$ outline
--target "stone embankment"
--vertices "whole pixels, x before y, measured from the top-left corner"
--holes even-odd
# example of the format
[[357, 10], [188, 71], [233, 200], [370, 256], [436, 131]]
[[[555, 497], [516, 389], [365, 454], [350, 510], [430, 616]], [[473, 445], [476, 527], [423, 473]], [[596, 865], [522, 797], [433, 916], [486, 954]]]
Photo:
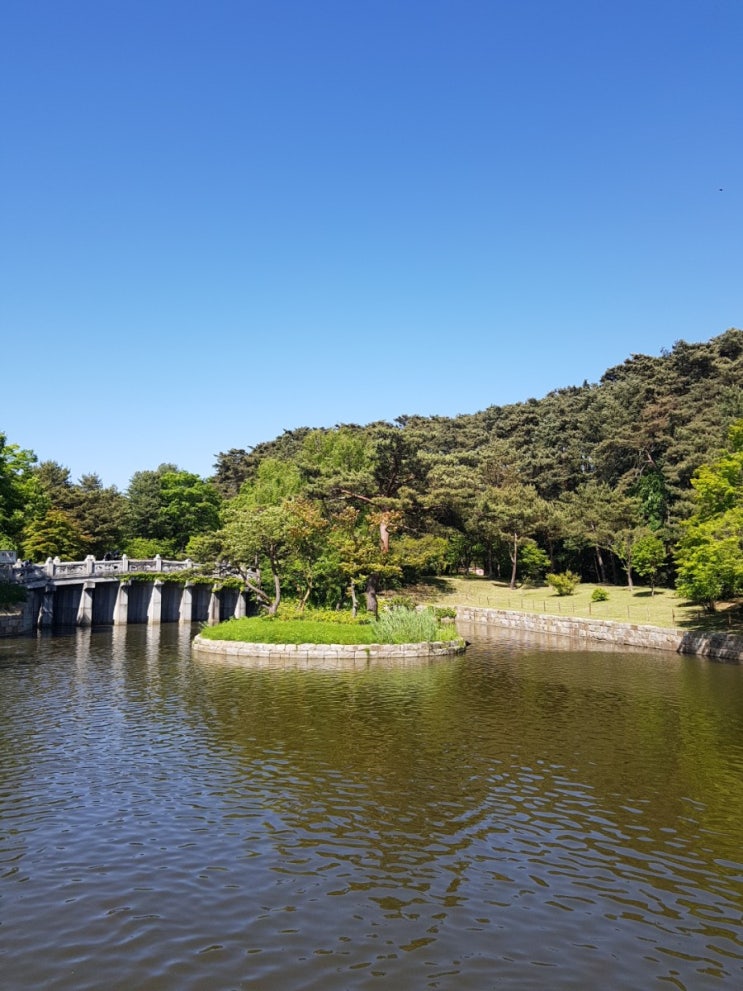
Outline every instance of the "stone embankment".
[[212, 655], [221, 660], [253, 667], [329, 668], [377, 666], [395, 666], [425, 662], [431, 659], [463, 653], [467, 645], [463, 641], [428, 642], [395, 645], [387, 644], [343, 645], [309, 644], [277, 644], [213, 640], [197, 635], [192, 642], [197, 653]]
[[581, 646], [601, 642], [652, 650], [662, 650], [685, 654], [695, 654], [716, 660], [737, 663], [743, 662], [743, 637], [714, 632], [687, 631], [604, 620], [572, 618], [504, 610], [460, 606], [457, 610], [457, 621], [475, 624], [487, 624], [522, 631], [568, 638]]
[[33, 628], [33, 616], [30, 604], [26, 604], [8, 608], [4, 610], [0, 610], [0, 637], [13, 637], [22, 636], [30, 633]]

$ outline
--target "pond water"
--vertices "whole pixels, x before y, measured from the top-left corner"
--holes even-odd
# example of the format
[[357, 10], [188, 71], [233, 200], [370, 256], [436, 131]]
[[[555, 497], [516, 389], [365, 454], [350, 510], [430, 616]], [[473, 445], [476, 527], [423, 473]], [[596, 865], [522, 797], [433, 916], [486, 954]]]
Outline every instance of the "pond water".
[[743, 668], [658, 653], [575, 652], [492, 628], [462, 628], [472, 645], [464, 656], [398, 669], [316, 672], [247, 670], [190, 656], [190, 631], [166, 624], [0, 641], [0, 981], [5, 989], [183, 991], [246, 989], [466, 989], [737, 989], [743, 986]]

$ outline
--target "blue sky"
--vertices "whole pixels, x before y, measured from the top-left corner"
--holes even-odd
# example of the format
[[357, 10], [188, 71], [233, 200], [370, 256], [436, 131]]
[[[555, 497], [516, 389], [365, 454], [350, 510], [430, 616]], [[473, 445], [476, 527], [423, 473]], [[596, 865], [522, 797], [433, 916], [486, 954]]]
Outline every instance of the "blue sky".
[[634, 352], [657, 354], [678, 339], [701, 342], [743, 322], [743, 88], [739, 79], [743, 4], [734, 0], [67, 0], [5, 0], [0, 8], [0, 278], [0, 334], [3, 387], [0, 426], [10, 440], [69, 467], [74, 479], [91, 470], [124, 490], [133, 472], [170, 461], [206, 477], [218, 452], [271, 439], [285, 429], [394, 418], [400, 414], [453, 415], [543, 395], [554, 388], [593, 380]]

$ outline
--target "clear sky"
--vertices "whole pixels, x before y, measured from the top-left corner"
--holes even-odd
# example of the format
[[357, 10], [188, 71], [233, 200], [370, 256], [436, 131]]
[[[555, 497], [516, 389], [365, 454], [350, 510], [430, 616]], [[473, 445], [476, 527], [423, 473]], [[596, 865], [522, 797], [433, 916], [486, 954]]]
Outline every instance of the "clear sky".
[[296, 427], [369, 422], [405, 414], [454, 415], [543, 395], [554, 388], [591, 381], [635, 352], [656, 354], [679, 339], [701, 342], [743, 322], [743, 88], [740, 70], [743, 3], [733, 0], [4, 0], [0, 6], [0, 292], [1, 432], [36, 454], [125, 489], [133, 472], [169, 461], [207, 477], [219, 451], [253, 445]]

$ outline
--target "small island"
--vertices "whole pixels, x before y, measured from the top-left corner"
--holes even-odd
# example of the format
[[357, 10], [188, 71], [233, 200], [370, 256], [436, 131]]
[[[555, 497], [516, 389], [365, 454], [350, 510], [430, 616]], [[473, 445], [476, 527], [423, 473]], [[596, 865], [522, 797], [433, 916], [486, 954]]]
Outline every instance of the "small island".
[[316, 610], [286, 618], [275, 616], [259, 616], [231, 620], [202, 630], [193, 641], [196, 651], [252, 666], [290, 666], [313, 667], [357, 666], [371, 664], [397, 664], [459, 654], [466, 649], [467, 643], [457, 632], [446, 610], [394, 608], [381, 612], [377, 620], [358, 619], [348, 612]]

